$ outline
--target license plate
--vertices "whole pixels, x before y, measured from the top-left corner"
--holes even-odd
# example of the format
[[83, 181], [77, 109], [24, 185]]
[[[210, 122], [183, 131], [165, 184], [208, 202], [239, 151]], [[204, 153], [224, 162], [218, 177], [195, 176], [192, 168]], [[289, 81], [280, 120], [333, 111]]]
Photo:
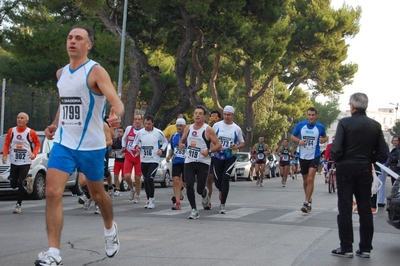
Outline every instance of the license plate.
[[241, 175], [241, 173], [242, 175], [244, 171], [242, 170], [237, 170], [237, 174]]

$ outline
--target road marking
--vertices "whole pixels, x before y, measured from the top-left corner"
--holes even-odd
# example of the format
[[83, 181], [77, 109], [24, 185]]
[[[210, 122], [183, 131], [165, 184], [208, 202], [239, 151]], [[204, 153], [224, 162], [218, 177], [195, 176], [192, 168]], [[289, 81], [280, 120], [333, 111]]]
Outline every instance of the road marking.
[[184, 206], [186, 207], [181, 207], [181, 210], [175, 210], [167, 209], [155, 212], [151, 212], [150, 214], [161, 215], [171, 216], [175, 215], [179, 215], [183, 213], [189, 212], [191, 211], [191, 207], [189, 206]]
[[283, 215], [269, 221], [276, 222], [281, 222], [296, 223], [300, 223], [305, 221], [318, 214], [320, 213], [318, 212], [304, 213], [299, 210], [300, 211], [293, 211]]
[[255, 208], [237, 208], [239, 209], [230, 210], [228, 209], [226, 214], [216, 214], [208, 216], [208, 217], [219, 218], [228, 218], [235, 219], [239, 218], [255, 213], [262, 211], [266, 210], [265, 209]]

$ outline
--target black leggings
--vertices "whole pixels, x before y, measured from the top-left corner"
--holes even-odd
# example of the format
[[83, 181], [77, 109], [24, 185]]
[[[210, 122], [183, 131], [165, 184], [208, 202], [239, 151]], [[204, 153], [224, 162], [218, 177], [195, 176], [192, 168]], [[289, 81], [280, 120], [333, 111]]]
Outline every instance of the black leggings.
[[10, 175], [10, 179], [11, 187], [13, 188], [17, 188], [18, 186], [17, 199], [17, 204], [21, 205], [21, 204], [26, 192], [25, 189], [22, 184], [23, 184], [24, 179], [26, 178], [30, 168], [30, 164], [22, 165], [17, 165], [11, 164]]
[[141, 168], [144, 181], [145, 190], [147, 198], [147, 199], [154, 198], [155, 187], [154, 184], [154, 177], [157, 171], [158, 165], [158, 163], [141, 163]]
[[205, 189], [206, 183], [208, 176], [209, 165], [208, 165], [204, 163], [196, 162], [193, 162], [189, 163], [185, 163], [184, 168], [184, 174], [186, 183], [187, 197], [192, 209], [197, 209], [196, 204], [195, 198], [194, 185], [196, 177], [197, 177], [197, 193], [201, 195]]
[[230, 183], [229, 182], [232, 170], [233, 170], [235, 164], [236, 158], [237, 157], [233, 157], [226, 160], [220, 160], [214, 157], [212, 159], [214, 178], [215, 185], [221, 193], [221, 204], [225, 204], [229, 191], [229, 187]]

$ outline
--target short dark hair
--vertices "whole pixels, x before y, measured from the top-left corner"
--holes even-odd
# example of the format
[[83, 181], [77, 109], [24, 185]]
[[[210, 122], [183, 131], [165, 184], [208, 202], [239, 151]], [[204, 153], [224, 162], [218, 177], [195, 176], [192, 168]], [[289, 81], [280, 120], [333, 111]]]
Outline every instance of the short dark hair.
[[204, 113], [204, 115], [207, 115], [207, 112], [205, 107], [201, 105], [199, 105], [194, 108], [196, 109], [202, 109]]
[[154, 116], [149, 114], [148, 114], [144, 116], [144, 120], [149, 120], [153, 122], [154, 124]]
[[218, 110], [214, 110], [210, 112], [210, 116], [213, 114], [217, 114], [218, 117], [221, 118], [221, 114]]
[[308, 112], [308, 111], [312, 111], [316, 113], [317, 114], [318, 114], [317, 109], [314, 107], [309, 107], [307, 110], [307, 114]]
[[94, 45], [94, 37], [95, 33], [93, 29], [87, 25], [83, 24], [79, 24], [72, 27], [74, 28], [71, 29], [75, 29], [78, 28], [83, 29], [87, 31], [89, 41], [92, 43], [92, 49]]
[[122, 129], [123, 132], [125, 132], [125, 128], [121, 126], [119, 127], [118, 128], [118, 129]]

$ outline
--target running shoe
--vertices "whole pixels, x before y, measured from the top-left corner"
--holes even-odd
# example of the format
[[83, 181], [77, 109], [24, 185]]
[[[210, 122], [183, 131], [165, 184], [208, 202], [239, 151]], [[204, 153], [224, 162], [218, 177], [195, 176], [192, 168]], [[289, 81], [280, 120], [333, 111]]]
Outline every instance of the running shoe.
[[175, 203], [173, 207], [170, 209], [175, 210], [181, 210], [181, 206], [180, 202], [178, 203], [179, 202]]
[[118, 191], [120, 190], [115, 190], [114, 192], [114, 196], [117, 197], [122, 196], [122, 192]]
[[130, 192], [129, 199], [130, 201], [134, 200], [134, 197], [135, 193], [133, 189], [131, 189]]
[[40, 252], [38, 255], [38, 259], [35, 261], [34, 265], [37, 266], [50, 266], [59, 265], [63, 265], [62, 258], [58, 255], [53, 254], [48, 251], [44, 252]]
[[378, 208], [375, 208], [371, 207], [371, 212], [374, 214], [378, 213]]
[[203, 191], [202, 198], [202, 204], [203, 208], [207, 207], [208, 206], [209, 198], [208, 193], [208, 189], [206, 186]]
[[207, 206], [203, 208], [206, 210], [211, 210], [212, 209], [212, 205], [211, 201], [209, 201]]
[[85, 200], [84, 204], [83, 205], [84, 210], [88, 210], [90, 208], [92, 201], [91, 197], [90, 199]]
[[305, 201], [302, 207], [301, 206], [301, 211], [305, 213], [307, 213], [311, 211], [311, 203], [310, 203], [306, 201]]
[[135, 196], [133, 202], [135, 204], [139, 203], [140, 201], [140, 196], [135, 194]]
[[78, 203], [80, 204], [84, 204], [87, 199], [88, 199], [86, 195], [84, 194], [78, 198]]
[[115, 222], [113, 222], [115, 230], [115, 232], [114, 234], [109, 236], [105, 235], [105, 251], [107, 256], [111, 258], [112, 257], [117, 254], [119, 250], [120, 244], [118, 237], [118, 230], [117, 223]]
[[17, 214], [21, 214], [22, 213], [21, 206], [18, 204], [16, 204], [14, 209], [13, 212], [13, 213]]
[[144, 204], [144, 208], [146, 208], [147, 209], [150, 203], [149, 199], [148, 201], [147, 199], [145, 206]]
[[357, 250], [355, 254], [357, 254], [355, 255], [363, 258], [370, 258], [370, 252], [363, 252], [359, 250]]
[[100, 214], [101, 213], [99, 208], [97, 204], [98, 203], [95, 203], [95, 207], [94, 214]]
[[152, 199], [151, 200], [150, 198], [149, 203], [147, 208], [150, 209], [154, 209], [155, 207], [155, 202], [154, 198]]
[[338, 248], [333, 250], [332, 250], [331, 254], [335, 256], [343, 257], [348, 258], [353, 258], [353, 252], [349, 251], [351, 252], [345, 252], [340, 249], [342, 248]]
[[219, 213], [222, 214], [226, 214], [225, 204], [220, 204], [220, 208]]
[[260, 180], [257, 176], [257, 180], [256, 185], [258, 186], [260, 184]]
[[286, 182], [284, 182], [282, 183], [283, 187], [286, 187]]
[[199, 213], [196, 209], [192, 209], [191, 213], [188, 218], [189, 219], [196, 219], [200, 218]]
[[111, 199], [113, 199], [115, 197], [114, 190], [111, 186], [108, 190], [108, 193]]
[[263, 187], [263, 182], [261, 180], [260, 185], [260, 187]]

